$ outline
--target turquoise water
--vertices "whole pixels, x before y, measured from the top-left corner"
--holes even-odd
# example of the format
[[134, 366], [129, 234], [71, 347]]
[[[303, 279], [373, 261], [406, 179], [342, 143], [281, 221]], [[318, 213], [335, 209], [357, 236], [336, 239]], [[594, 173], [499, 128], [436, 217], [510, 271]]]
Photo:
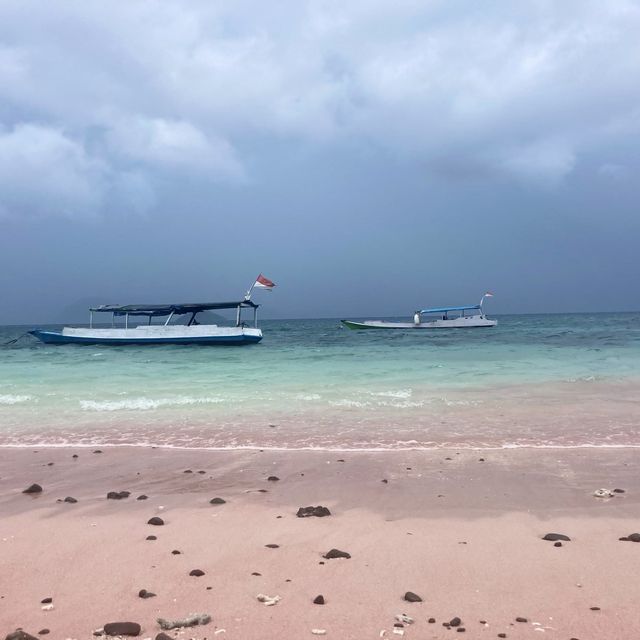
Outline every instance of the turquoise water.
[[[497, 328], [424, 332], [348, 331], [335, 320], [263, 321], [264, 340], [259, 345], [234, 348], [179, 346], [134, 347], [46, 346], [28, 337], [0, 350], [0, 444], [149, 444], [204, 447], [292, 447], [360, 448], [413, 447], [595, 446], [639, 445], [640, 313], [501, 316]], [[0, 343], [20, 335], [27, 327], [0, 328]]]

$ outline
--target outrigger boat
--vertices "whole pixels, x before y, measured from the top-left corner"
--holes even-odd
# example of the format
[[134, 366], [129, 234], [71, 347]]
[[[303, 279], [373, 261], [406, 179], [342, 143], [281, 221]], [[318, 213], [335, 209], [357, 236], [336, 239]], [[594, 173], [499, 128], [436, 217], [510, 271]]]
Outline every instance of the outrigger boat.
[[[270, 290], [275, 286], [271, 281], [260, 275], [243, 300], [230, 302], [220, 302], [150, 305], [102, 305], [90, 309], [89, 327], [80, 328], [66, 327], [59, 331], [35, 330], [28, 332], [43, 342], [50, 344], [113, 345], [160, 345], [175, 344], [222, 345], [240, 345], [256, 343], [262, 339], [262, 332], [257, 325], [257, 312], [260, 305], [253, 302], [250, 298], [253, 287]], [[236, 309], [235, 326], [220, 326], [216, 324], [199, 324], [197, 317], [201, 312], [225, 310]], [[93, 313], [111, 313], [111, 327], [93, 327]], [[253, 327], [247, 326], [242, 320], [243, 309], [251, 309], [253, 313]], [[170, 324], [175, 316], [190, 315], [186, 324]], [[147, 323], [130, 326], [130, 318], [143, 317], [147, 319]], [[167, 317], [163, 324], [152, 324], [152, 318]], [[116, 327], [116, 319], [124, 319], [124, 326]]]
[[[413, 322], [397, 322], [382, 320], [366, 320], [362, 321], [342, 320], [342, 324], [350, 329], [425, 329], [495, 327], [498, 321], [486, 318], [483, 311], [483, 303], [485, 298], [494, 296], [489, 291], [483, 295], [479, 304], [467, 306], [432, 308], [419, 310], [414, 313]], [[431, 315], [432, 317], [423, 321], [422, 315]]]

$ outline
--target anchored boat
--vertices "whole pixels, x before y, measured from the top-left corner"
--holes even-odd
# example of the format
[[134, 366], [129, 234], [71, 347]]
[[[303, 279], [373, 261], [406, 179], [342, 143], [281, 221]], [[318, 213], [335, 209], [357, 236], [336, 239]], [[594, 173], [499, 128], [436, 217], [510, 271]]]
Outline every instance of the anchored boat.
[[[89, 327], [80, 328], [66, 327], [59, 331], [35, 330], [28, 332], [43, 342], [50, 344], [120, 345], [184, 344], [229, 345], [240, 345], [260, 342], [263, 333], [257, 326], [257, 312], [259, 305], [247, 298], [241, 301], [155, 305], [103, 305], [90, 309], [90, 320]], [[200, 312], [224, 310], [225, 309], [236, 309], [236, 326], [220, 326], [216, 324], [200, 324], [197, 319]], [[107, 328], [93, 326], [94, 313], [111, 313], [112, 326]], [[242, 312], [245, 308], [253, 310], [253, 327], [246, 326], [242, 319]], [[170, 324], [174, 316], [190, 315], [186, 324]], [[131, 319], [142, 317], [147, 319], [147, 323], [131, 326]], [[166, 316], [166, 321], [162, 324], [151, 324], [152, 319]], [[115, 321], [124, 319], [124, 326], [117, 326]]]
[[[483, 295], [479, 304], [467, 306], [432, 308], [419, 310], [414, 313], [413, 322], [397, 322], [381, 320], [366, 320], [362, 321], [342, 320], [342, 324], [351, 329], [424, 329], [492, 327], [497, 325], [497, 321], [485, 317], [483, 309], [483, 302], [486, 297], [493, 297], [492, 293], [488, 292]], [[422, 315], [427, 316], [424, 321]]]

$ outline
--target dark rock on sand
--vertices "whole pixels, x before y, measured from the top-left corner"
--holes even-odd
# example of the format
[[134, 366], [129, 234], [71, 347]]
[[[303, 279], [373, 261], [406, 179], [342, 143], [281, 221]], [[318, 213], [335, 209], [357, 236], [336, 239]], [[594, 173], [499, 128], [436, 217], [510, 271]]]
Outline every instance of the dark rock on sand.
[[622, 541], [640, 542], [640, 533], [632, 533], [625, 537], [622, 537], [618, 539]]
[[255, 576], [260, 576], [263, 575], [258, 572], [252, 572], [252, 574], [250, 575]]
[[157, 540], [157, 537], [153, 535], [150, 535], [146, 537], [146, 540], [153, 541], [153, 540]]
[[163, 632], [159, 632], [155, 637], [155, 640], [173, 640], [175, 639], [171, 636]]
[[165, 524], [162, 518], [155, 516], [157, 517], [153, 517], [149, 520], [148, 520], [147, 524], [157, 526], [161, 526]]
[[554, 543], [554, 547], [563, 547], [562, 542], [558, 541]]
[[139, 591], [138, 596], [143, 599], [146, 599], [151, 598], [156, 596], [156, 594], [148, 591], [145, 589], [143, 589]]
[[270, 476], [266, 479], [271, 482], [276, 482], [280, 480], [280, 478], [276, 476]]
[[73, 459], [77, 459], [78, 458], [78, 454], [73, 454], [72, 457]]
[[175, 549], [170, 552], [174, 555], [180, 555], [181, 553], [182, 552], [176, 549]]
[[97, 449], [99, 450], [94, 450], [93, 453], [96, 454], [101, 454], [103, 453], [102, 450], [101, 450]]
[[210, 500], [210, 504], [215, 505], [219, 505], [224, 504], [227, 502], [225, 500], [219, 497], [217, 497]]
[[43, 628], [45, 629], [41, 629], [38, 633], [38, 635], [48, 635], [50, 632], [51, 631], [47, 628]]
[[190, 571], [189, 576], [198, 577], [204, 576], [205, 574], [205, 572], [199, 569], [195, 569]]
[[206, 474], [206, 471], [202, 470], [200, 470], [196, 473], [203, 475]]
[[408, 602], [421, 602], [423, 601], [421, 597], [415, 593], [410, 591], [408, 591], [404, 594], [403, 599]]
[[37, 640], [35, 637], [26, 632], [21, 629], [17, 629], [17, 630], [11, 633], [6, 636], [5, 640]]
[[334, 548], [328, 551], [323, 557], [326, 559], [334, 559], [341, 558], [350, 559], [351, 555], [347, 552], [339, 550]]
[[458, 627], [460, 626], [462, 622], [460, 618], [457, 616], [450, 620], [449, 625], [452, 627]]
[[382, 479], [381, 482], [387, 484], [388, 482], [388, 480], [386, 479]]
[[140, 500], [147, 500], [148, 498], [148, 496], [144, 494], [142, 494], [135, 499]]
[[601, 610], [600, 607], [594, 606], [595, 607], [590, 607], [590, 610], [595, 611], [599, 611]]
[[516, 622], [523, 623], [527, 623], [528, 621], [528, 619], [524, 617], [516, 617]]
[[141, 631], [141, 627], [138, 623], [130, 622], [114, 622], [112, 623], [108, 623], [103, 626], [104, 631], [106, 635], [115, 636], [121, 635], [132, 636], [138, 636]]
[[620, 494], [625, 493], [625, 491], [624, 489], [616, 488], [614, 490], [613, 488], [613, 493], [617, 493]]
[[456, 629], [458, 633], [462, 633], [466, 632], [466, 629], [464, 627], [460, 627]]
[[507, 637], [506, 633], [498, 633], [497, 636], [499, 638], [505, 638]]
[[107, 495], [107, 499], [118, 500], [124, 499], [129, 497], [131, 492], [127, 491], [110, 491]]
[[275, 549], [279, 548], [279, 546], [278, 544], [270, 543], [265, 545], [266, 548]]
[[41, 600], [41, 604], [49, 604], [53, 602], [53, 598], [51, 597], [45, 597], [45, 598]]
[[24, 494], [35, 494], [40, 493], [44, 490], [43, 489], [39, 484], [33, 484], [23, 491]]
[[309, 506], [307, 507], [300, 507], [296, 514], [298, 518], [311, 517], [313, 516], [318, 517], [323, 517], [332, 515], [329, 509], [323, 506]]
[[437, 621], [436, 620], [435, 618], [429, 618], [428, 621], [428, 623], [433, 624]]
[[318, 595], [313, 601], [313, 603], [319, 605], [323, 605], [325, 604], [325, 600], [323, 596], [322, 595]]
[[78, 502], [74, 497], [68, 496], [62, 501], [66, 503], [74, 504]]
[[186, 469], [188, 470], [184, 470], [183, 473], [188, 474], [190, 474], [194, 472], [190, 469]]
[[567, 536], [563, 534], [555, 533], [547, 533], [543, 538], [543, 540], [556, 542], [554, 541], [570, 541], [571, 539]]

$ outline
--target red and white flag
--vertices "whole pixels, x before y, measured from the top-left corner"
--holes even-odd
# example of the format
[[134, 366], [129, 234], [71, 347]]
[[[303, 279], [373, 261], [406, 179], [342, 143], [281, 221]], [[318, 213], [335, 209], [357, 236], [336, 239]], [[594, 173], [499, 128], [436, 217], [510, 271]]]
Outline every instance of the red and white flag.
[[273, 282], [261, 274], [257, 278], [254, 284], [254, 288], [264, 289], [270, 291], [276, 286]]

